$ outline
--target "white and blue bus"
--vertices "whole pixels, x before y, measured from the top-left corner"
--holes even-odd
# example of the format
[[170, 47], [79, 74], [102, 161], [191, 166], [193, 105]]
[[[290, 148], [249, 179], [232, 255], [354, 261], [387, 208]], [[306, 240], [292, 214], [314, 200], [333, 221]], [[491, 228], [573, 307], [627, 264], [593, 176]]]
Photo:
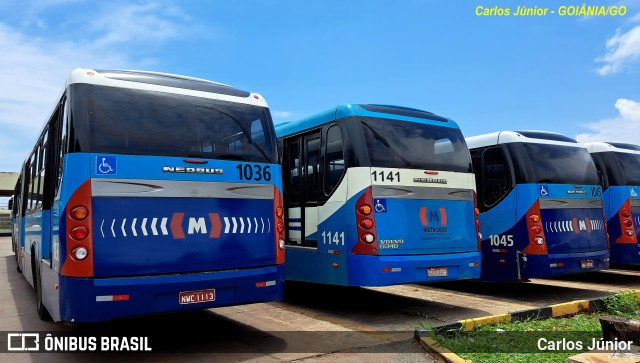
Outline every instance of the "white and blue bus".
[[640, 230], [640, 146], [626, 143], [596, 142], [585, 144], [593, 158], [600, 177], [600, 181], [603, 189], [603, 200], [608, 232], [611, 245], [611, 264], [640, 264], [640, 246], [638, 245], [637, 234]]
[[397, 284], [479, 278], [480, 260], [478, 228], [474, 205], [475, 189], [469, 153], [460, 129], [452, 120], [424, 111], [402, 107], [362, 104], [344, 104], [305, 119], [275, 126], [282, 154], [286, 225], [287, 280], [351, 286], [381, 286]]
[[270, 113], [262, 96], [206, 80], [153, 72], [76, 69], [69, 75], [64, 90], [23, 166], [14, 197], [14, 245], [18, 267], [36, 291], [38, 315], [58, 321], [89, 322], [149, 314], [278, 300], [283, 296], [284, 266], [284, 229], [280, 166], [277, 162], [277, 145]]
[[560, 134], [540, 131], [504, 131], [466, 138], [471, 152], [476, 178], [482, 237], [482, 279], [489, 281], [505, 281], [547, 277], [609, 268], [609, 251], [602, 205], [602, 189], [599, 183], [595, 166], [586, 148], [572, 139]]

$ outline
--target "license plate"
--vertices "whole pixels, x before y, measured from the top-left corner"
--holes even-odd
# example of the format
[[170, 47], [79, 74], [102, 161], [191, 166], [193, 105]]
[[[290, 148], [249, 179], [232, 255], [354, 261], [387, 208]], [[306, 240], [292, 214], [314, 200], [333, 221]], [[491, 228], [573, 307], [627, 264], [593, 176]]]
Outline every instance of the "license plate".
[[179, 292], [179, 304], [187, 304], [200, 303], [207, 302], [215, 300], [215, 289], [207, 289], [203, 290], [193, 291]]
[[594, 264], [593, 265], [593, 260], [582, 260], [581, 263], [581, 268], [593, 268]]
[[448, 276], [448, 274], [447, 267], [432, 267], [427, 269], [427, 273], [429, 277], [444, 277]]

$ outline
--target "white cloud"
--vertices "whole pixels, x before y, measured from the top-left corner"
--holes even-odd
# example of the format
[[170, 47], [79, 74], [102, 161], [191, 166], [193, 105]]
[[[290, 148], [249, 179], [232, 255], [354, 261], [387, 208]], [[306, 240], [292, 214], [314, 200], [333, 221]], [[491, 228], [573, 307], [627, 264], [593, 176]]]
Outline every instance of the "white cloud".
[[284, 111], [272, 110], [271, 113], [274, 118], [288, 118], [294, 115], [293, 114], [293, 113], [288, 111]]
[[[81, 27], [82, 37], [77, 34], [63, 36], [55, 34], [56, 38], [36, 38], [0, 22], [0, 110], [0, 171], [17, 171], [33, 145], [43, 125], [50, 113], [63, 87], [67, 76], [71, 70], [78, 67], [115, 69], [130, 68], [143, 69], [159, 61], [138, 56], [138, 51], [152, 49], [156, 45], [193, 29], [179, 9], [169, 5], [161, 6], [156, 3], [116, 5], [108, 2], [109, 12], [100, 12], [104, 17], [85, 17], [75, 20], [87, 22]], [[55, 0], [59, 4], [67, 4], [76, 0]], [[36, 2], [32, 6], [37, 9], [40, 3]]]
[[3, 131], [3, 139], [0, 143], [0, 171], [13, 171], [19, 169], [21, 162], [27, 155], [63, 87], [66, 77], [71, 70], [79, 66], [102, 66], [128, 63], [126, 57], [109, 52], [88, 52], [82, 47], [70, 42], [60, 43], [53, 43], [40, 39], [30, 39], [9, 27], [0, 25], [0, 47], [3, 51], [3, 55], [0, 59], [0, 78], [2, 82], [0, 89], [0, 127]]
[[594, 142], [598, 141], [619, 142], [625, 142], [635, 144], [640, 144], [640, 102], [627, 99], [617, 99], [615, 106], [619, 113], [616, 117], [596, 122], [584, 126], [592, 132], [588, 133], [583, 133], [575, 136], [579, 142]]
[[175, 17], [181, 20], [189, 20], [178, 8], [167, 4], [154, 3], [127, 5], [116, 11], [106, 13], [103, 17], [92, 22], [91, 30], [103, 35], [94, 41], [94, 46], [102, 47], [122, 43], [126, 43], [144, 41], [152, 41], [159, 42], [175, 38], [179, 36], [183, 36], [180, 25], [174, 21]]
[[607, 41], [606, 46], [608, 50], [607, 54], [595, 60], [597, 61], [606, 63], [601, 67], [597, 69], [598, 73], [603, 76], [619, 72], [625, 64], [640, 59], [640, 26], [636, 26], [625, 33], [620, 33], [619, 29], [614, 36]]

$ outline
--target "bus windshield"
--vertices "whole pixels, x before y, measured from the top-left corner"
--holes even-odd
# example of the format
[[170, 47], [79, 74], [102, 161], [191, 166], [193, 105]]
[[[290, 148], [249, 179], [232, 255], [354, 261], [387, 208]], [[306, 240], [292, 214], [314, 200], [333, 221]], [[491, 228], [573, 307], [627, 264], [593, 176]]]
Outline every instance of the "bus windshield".
[[460, 129], [434, 126], [420, 123], [386, 119], [362, 117], [361, 121], [365, 136], [371, 166], [379, 167], [425, 169], [459, 172], [471, 172], [471, 162], [468, 150]]
[[274, 133], [269, 112], [267, 108], [212, 99], [153, 91], [99, 86], [83, 84], [72, 85], [72, 112], [78, 151], [143, 155], [154, 155], [236, 160], [272, 163], [277, 160]]
[[638, 186], [640, 185], [640, 154], [623, 153], [617, 152], [613, 154], [615, 154], [618, 160], [623, 175], [616, 178], [609, 178], [611, 183], [613, 181], [618, 181], [619, 185]]
[[569, 184], [580, 184], [595, 185], [599, 184], [596, 170], [592, 159], [589, 153], [585, 148], [556, 145], [531, 143], [523, 143], [524, 155], [529, 161], [533, 173], [531, 183], [538, 183]]

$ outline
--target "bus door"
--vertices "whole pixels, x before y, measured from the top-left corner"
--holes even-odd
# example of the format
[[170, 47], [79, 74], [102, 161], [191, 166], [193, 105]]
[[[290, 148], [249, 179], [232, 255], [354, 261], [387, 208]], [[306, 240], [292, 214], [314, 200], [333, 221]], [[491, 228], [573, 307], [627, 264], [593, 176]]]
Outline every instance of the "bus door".
[[514, 178], [514, 174], [507, 154], [503, 146], [495, 146], [471, 152], [477, 177], [478, 207], [481, 213], [479, 217], [481, 225], [482, 243], [482, 280], [511, 280], [520, 279], [523, 266], [522, 250], [528, 245], [527, 234], [523, 235], [517, 231], [517, 206], [518, 196]]
[[287, 159], [284, 166], [286, 171], [284, 182], [286, 186], [285, 206], [287, 210], [287, 245], [316, 248], [318, 244], [317, 236], [318, 212], [318, 202], [321, 191], [320, 176], [320, 132], [315, 132], [296, 139], [293, 139], [284, 144], [287, 149]]

